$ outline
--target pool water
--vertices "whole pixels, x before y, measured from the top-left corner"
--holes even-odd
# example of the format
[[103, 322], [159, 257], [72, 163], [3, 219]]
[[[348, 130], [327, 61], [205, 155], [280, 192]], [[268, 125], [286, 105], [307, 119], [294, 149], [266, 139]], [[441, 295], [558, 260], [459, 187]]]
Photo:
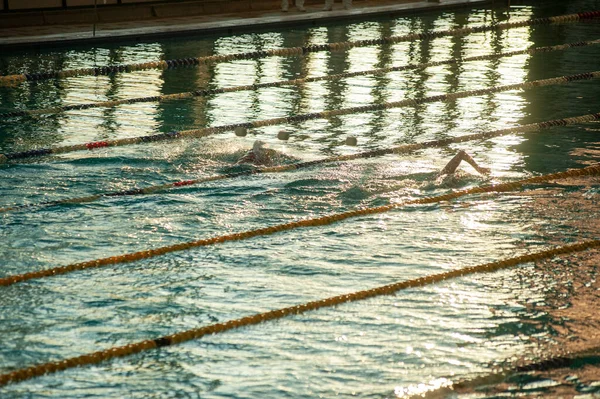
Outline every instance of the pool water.
[[[545, 249], [549, 240], [535, 228], [545, 222], [522, 206], [529, 198], [501, 194], [467, 197], [451, 203], [408, 207], [382, 214], [351, 219], [327, 226], [303, 228], [263, 237], [183, 251], [131, 263], [36, 280], [0, 288], [0, 373], [310, 301]], [[0, 387], [0, 397], [90, 398], [125, 397], [130, 398], [391, 397], [420, 392], [418, 385], [448, 377], [464, 378], [486, 372], [554, 335], [548, 315], [529, 305], [544, 304], [550, 283], [529, 264], [487, 275], [476, 275], [248, 327], [178, 345]], [[292, 172], [256, 175], [179, 188], [150, 195], [107, 198], [84, 204], [69, 204], [0, 214], [0, 277], [409, 199], [441, 194], [453, 189], [500, 182], [582, 166], [595, 160], [588, 153], [572, 151], [597, 145], [599, 125], [590, 123], [392, 156], [321, 165]], [[308, 160], [485, 131], [600, 111], [599, 82], [594, 80], [339, 117], [254, 129], [243, 139], [230, 132], [204, 138], [107, 148], [0, 165], [0, 207], [70, 198], [222, 174], [258, 139], [288, 156]], [[525, 55], [416, 70], [215, 95], [188, 100], [125, 105], [36, 116], [6, 118], [0, 122], [0, 153], [222, 125], [470, 90], [600, 70], [600, 48], [596, 45], [542, 54]], [[205, 66], [42, 81], [0, 89], [0, 112], [226, 87], [464, 57], [600, 38], [600, 24], [592, 22], [556, 26], [544, 25], [384, 46], [361, 47], [338, 53], [318, 52], [299, 58], [274, 57]], [[193, 37], [44, 51], [38, 54], [0, 53], [1, 75], [140, 62], [375, 38], [487, 24], [508, 18], [512, 21], [594, 10], [594, 0], [568, 2], [518, 3], [509, 10], [467, 9], [219, 37]], [[460, 148], [493, 171], [490, 177], [482, 177], [466, 164], [451, 184], [435, 183], [435, 175]], [[567, 242], [586, 238], [548, 216], [557, 226], [554, 234]], [[291, 133], [289, 142], [276, 139], [281, 130]], [[357, 137], [357, 147], [344, 145], [347, 136]]]

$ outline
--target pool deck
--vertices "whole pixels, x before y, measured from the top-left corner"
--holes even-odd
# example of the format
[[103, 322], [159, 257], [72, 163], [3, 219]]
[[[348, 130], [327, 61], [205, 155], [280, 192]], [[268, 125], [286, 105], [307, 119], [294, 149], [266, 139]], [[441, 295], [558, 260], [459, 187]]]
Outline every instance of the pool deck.
[[209, 34], [228, 34], [260, 30], [266, 28], [296, 25], [311, 25], [316, 21], [329, 22], [344, 20], [359, 20], [364, 17], [402, 15], [408, 15], [421, 12], [462, 7], [477, 7], [493, 2], [489, 0], [452, 0], [430, 1], [390, 0], [368, 0], [355, 2], [352, 9], [346, 10], [342, 7], [341, 0], [336, 0], [333, 11], [322, 11], [322, 5], [308, 5], [305, 12], [300, 12], [294, 6], [286, 13], [279, 10], [252, 11], [183, 17], [161, 18], [120, 22], [106, 22], [97, 24], [93, 33], [94, 26], [88, 23], [84, 24], [49, 25], [13, 27], [0, 29], [0, 50], [20, 49], [31, 50], [45, 47], [108, 42], [112, 40], [122, 40], [141, 41], [145, 39], [202, 33]]

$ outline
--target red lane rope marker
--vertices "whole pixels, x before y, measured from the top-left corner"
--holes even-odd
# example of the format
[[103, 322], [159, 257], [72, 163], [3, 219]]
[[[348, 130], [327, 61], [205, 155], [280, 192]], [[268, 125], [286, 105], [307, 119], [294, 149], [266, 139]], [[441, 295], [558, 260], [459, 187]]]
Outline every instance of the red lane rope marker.
[[358, 113], [364, 113], [388, 109], [438, 102], [454, 101], [462, 98], [502, 92], [519, 89], [526, 89], [552, 85], [566, 84], [570, 82], [592, 80], [600, 77], [600, 71], [592, 72], [500, 86], [482, 89], [437, 95], [418, 99], [408, 99], [392, 102], [345, 108], [270, 119], [189, 130], [179, 131], [138, 137], [124, 138], [107, 141], [88, 143], [18, 152], [0, 154], [0, 163], [55, 154], [60, 154], [92, 149], [98, 147], [113, 147], [186, 138], [199, 138], [234, 130], [238, 128], [245, 128], [249, 129], [295, 122], [304, 122], [309, 120], [324, 119]]
[[46, 207], [64, 204], [71, 204], [91, 202], [107, 197], [128, 196], [150, 194], [173, 188], [257, 174], [286, 172], [314, 166], [320, 164], [347, 161], [363, 158], [370, 158], [393, 154], [401, 154], [428, 148], [445, 146], [450, 144], [476, 140], [488, 139], [514, 133], [533, 132], [556, 126], [563, 126], [600, 120], [600, 113], [595, 113], [568, 118], [552, 120], [493, 131], [431, 141], [363, 152], [350, 155], [334, 156], [319, 160], [248, 170], [232, 173], [170, 183], [139, 188], [134, 188], [125, 190], [101, 193], [83, 197], [70, 198], [43, 202], [8, 206], [0, 209], [0, 213], [38, 207]]

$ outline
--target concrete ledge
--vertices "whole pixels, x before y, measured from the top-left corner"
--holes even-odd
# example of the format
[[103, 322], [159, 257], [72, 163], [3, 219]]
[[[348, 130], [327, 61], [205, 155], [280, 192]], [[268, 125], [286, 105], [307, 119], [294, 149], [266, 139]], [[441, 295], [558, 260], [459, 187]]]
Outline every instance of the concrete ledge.
[[227, 8], [227, 12], [239, 13], [243, 12], [247, 12], [251, 10], [251, 4], [254, 0], [234, 0], [229, 2], [229, 4]]
[[100, 22], [115, 22], [130, 21], [152, 19], [154, 16], [153, 8], [146, 6], [136, 6], [129, 7], [109, 7], [98, 10], [98, 18]]
[[25, 26], [35, 26], [44, 25], [45, 21], [43, 12], [30, 12], [28, 13], [19, 13], [15, 15], [11, 13], [11, 14], [0, 15], [0, 28], [13, 28]]
[[[0, 15], [0, 29], [5, 28], [14, 28], [30, 26], [56, 25], [85, 24], [93, 23], [95, 20], [95, 12], [93, 8], [80, 8], [76, 9], [38, 11], [18, 12], [11, 12], [4, 15]], [[139, 6], [130, 6], [98, 7], [98, 22], [116, 22], [142, 20], [152, 19], [156, 17], [152, 6]], [[187, 9], [180, 10], [180, 16], [190, 15]], [[199, 13], [205, 12], [200, 8]]]
[[158, 18], [166, 18], [186, 16], [195, 15], [199, 15], [204, 14], [204, 4], [200, 2], [196, 2], [192, 3], [182, 3], [177, 7], [173, 7], [167, 4], [158, 4], [153, 7], [154, 13]]
[[[369, 1], [355, 0], [356, 7], [350, 10], [343, 10], [339, 1], [333, 11], [314, 11], [315, 7], [320, 9], [320, 1], [316, 2], [308, 13], [296, 12], [282, 13], [278, 11], [219, 14], [212, 16], [194, 16], [173, 20], [156, 18], [140, 22], [105, 24], [93, 34], [89, 24], [73, 25], [64, 25], [60, 27], [42, 29], [38, 27], [5, 30], [9, 35], [0, 36], [0, 51], [23, 49], [38, 49], [52, 47], [69, 46], [80, 42], [90, 45], [118, 40], [137, 42], [159, 38], [183, 36], [201, 33], [211, 34], [251, 32], [274, 27], [311, 26], [317, 21], [324, 22], [352, 20], [362, 20], [368, 16], [392, 16], [468, 7], [481, 7], [494, 1], [492, 0], [443, 0], [441, 3], [415, 0], [376, 0], [379, 5]], [[266, 1], [279, 7], [279, 0], [251, 0], [255, 1]], [[236, 0], [242, 2], [247, 0]]]
[[[67, 7], [88, 6], [94, 6], [94, 0], [67, 0]], [[117, 0], [98, 0], [98, 4], [102, 5], [103, 4], [117, 4]]]
[[94, 23], [95, 17], [94, 10], [89, 10], [79, 10], [78, 12], [52, 11], [47, 11], [43, 12], [44, 24], [48, 25], [61, 24], [71, 24], [90, 23]]
[[204, 1], [204, 13], [207, 14], [224, 14], [228, 13], [227, 9], [228, 7], [228, 3], [224, 1], [218, 1], [220, 0], [212, 1], [208, 0], [210, 1]]
[[[137, 0], [122, 0], [123, 5], [117, 5], [115, 0], [107, 0], [107, 5], [101, 3], [97, 8], [98, 22], [104, 23], [143, 20], [155, 18], [166, 18], [221, 14], [240, 13], [254, 11], [276, 11], [280, 9], [281, 0], [191, 0], [173, 3], [166, 3], [159, 0], [149, 0], [145, 3], [141, 3]], [[93, 0], [69, 0], [69, 4], [75, 8], [50, 10], [28, 10], [12, 11], [0, 15], [0, 29], [32, 26], [55, 25], [84, 24], [94, 23], [95, 18], [93, 4]], [[325, 0], [306, 0], [304, 5], [323, 5]], [[293, 9], [294, 0], [289, 0], [291, 9]], [[398, 0], [399, 3], [414, 0]], [[355, 4], [364, 0], [354, 0]], [[341, 3], [341, 0], [337, 0], [336, 3]]]
[[133, 4], [146, 3], [159, 2], [162, 0], [122, 0], [122, 3], [125, 4]]
[[58, 8], [62, 6], [62, 0], [29, 0], [25, 1], [21, 0], [8, 0], [8, 9], [11, 10], [34, 9], [47, 8]]
[[[278, 10], [280, 6], [280, 0], [192, 0], [173, 3], [165, 3], [158, 0], [150, 0], [146, 3], [139, 3], [139, 0], [130, 0], [129, 4], [124, 0], [122, 5], [115, 4], [116, 0], [112, 0], [106, 5], [101, 4], [97, 7], [98, 19], [101, 23], [145, 20], [156, 18], [165, 18], [236, 13], [241, 13], [256, 10], [261, 11]], [[46, 10], [30, 10], [12, 11], [0, 15], [0, 29], [20, 27], [64, 24], [93, 23], [94, 19], [94, 8], [89, 6], [89, 0], [79, 0], [80, 7], [68, 9]], [[134, 4], [130, 2], [138, 1]]]
[[[280, 8], [281, 6], [281, 1], [279, 0], [252, 0], [250, 5], [252, 11], [258, 11], [275, 10]], [[289, 5], [292, 5], [294, 0], [289, 0], [291, 4]]]

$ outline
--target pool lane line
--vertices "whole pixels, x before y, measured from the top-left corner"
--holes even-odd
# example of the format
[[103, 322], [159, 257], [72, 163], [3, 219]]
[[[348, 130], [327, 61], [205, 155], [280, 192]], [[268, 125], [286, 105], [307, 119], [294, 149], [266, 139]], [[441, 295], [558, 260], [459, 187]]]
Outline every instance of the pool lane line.
[[600, 77], [600, 71], [585, 73], [499, 86], [489, 88], [437, 95], [416, 99], [405, 99], [399, 101], [337, 109], [255, 121], [204, 128], [171, 132], [145, 136], [93, 142], [57, 147], [9, 153], [0, 154], [0, 164], [9, 161], [17, 161], [23, 159], [81, 151], [107, 147], [113, 147], [186, 138], [200, 138], [241, 128], [250, 129], [287, 123], [302, 122], [318, 119], [326, 119], [356, 113], [361, 113], [408, 106], [416, 106], [427, 103], [451, 101], [472, 96], [477, 96], [519, 89], [526, 89], [545, 86], [565, 84], [569, 82], [591, 80]]
[[74, 271], [128, 263], [159, 256], [169, 253], [176, 252], [228, 242], [240, 241], [251, 238], [268, 235], [301, 228], [329, 225], [344, 220], [356, 217], [379, 214], [410, 205], [432, 204], [456, 199], [467, 195], [487, 193], [497, 193], [517, 190], [526, 185], [533, 184], [571, 177], [591, 176], [600, 174], [600, 162], [588, 167], [532, 177], [512, 182], [502, 183], [460, 190], [441, 195], [399, 202], [377, 207], [365, 208], [308, 219], [303, 219], [277, 225], [187, 242], [98, 259], [16, 275], [11, 275], [0, 278], [0, 286], [8, 286], [29, 280], [67, 274]]
[[115, 100], [110, 100], [92, 103], [86, 103], [27, 110], [16, 110], [0, 113], [0, 118], [5, 118], [32, 115], [50, 114], [74, 110], [83, 110], [104, 107], [112, 107], [124, 104], [132, 104], [146, 102], [158, 102], [187, 99], [198, 97], [204, 97], [217, 94], [285, 86], [296, 86], [319, 81], [328, 81], [359, 76], [374, 75], [382, 75], [387, 73], [420, 69], [436, 66], [457, 64], [466, 62], [492, 60], [518, 55], [544, 53], [600, 44], [600, 39], [588, 41], [583, 41], [552, 46], [536, 47], [495, 54], [491, 54], [460, 58], [454, 58], [438, 61], [359, 71], [312, 77], [300, 78], [282, 81], [269, 82], [223, 88], [206, 89], [162, 95]]
[[175, 345], [208, 336], [287, 317], [302, 314], [306, 312], [331, 307], [384, 295], [392, 295], [401, 290], [426, 286], [447, 280], [477, 273], [489, 273], [515, 266], [521, 264], [600, 247], [600, 240], [590, 240], [497, 261], [450, 271], [410, 280], [404, 281], [309, 302], [294, 306], [273, 310], [223, 322], [142, 341], [122, 346], [114, 347], [83, 355], [69, 358], [60, 361], [45, 363], [13, 371], [9, 373], [0, 375], [0, 387], [6, 385], [65, 370], [88, 365], [92, 365], [116, 358], [121, 358], [153, 349]]
[[287, 57], [304, 55], [309, 53], [325, 51], [345, 51], [352, 48], [396, 43], [417, 40], [430, 39], [448, 36], [463, 36], [473, 33], [496, 31], [529, 26], [542, 25], [571, 23], [600, 17], [600, 10], [544, 18], [540, 18], [482, 26], [453, 29], [426, 33], [417, 33], [400, 36], [384, 37], [377, 39], [367, 39], [363, 40], [310, 45], [301, 47], [296, 47], [231, 54], [184, 58], [171, 60], [153, 61], [149, 62], [57, 71], [48, 71], [36, 73], [0, 76], [0, 86], [12, 86], [27, 81], [38, 81], [50, 79], [60, 79], [75, 76], [92, 76], [109, 75], [117, 73], [153, 69], [170, 69], [182, 66], [196, 66], [238, 60], [255, 59], [274, 56], [282, 56]]
[[259, 174], [287, 172], [306, 168], [322, 164], [370, 158], [393, 154], [402, 154], [428, 148], [440, 147], [452, 144], [475, 140], [484, 140], [505, 135], [517, 133], [536, 132], [543, 129], [558, 126], [564, 126], [600, 120], [600, 113], [590, 114], [567, 118], [551, 120], [487, 132], [429, 141], [420, 143], [402, 145], [394, 147], [368, 151], [347, 155], [335, 156], [313, 161], [300, 162], [284, 165], [259, 168], [232, 173], [211, 176], [197, 179], [185, 180], [142, 188], [135, 188], [124, 190], [108, 192], [81, 197], [69, 198], [37, 203], [21, 204], [0, 208], [0, 213], [36, 208], [48, 207], [66, 204], [76, 204], [92, 202], [104, 198], [153, 194], [162, 191], [209, 182]]

